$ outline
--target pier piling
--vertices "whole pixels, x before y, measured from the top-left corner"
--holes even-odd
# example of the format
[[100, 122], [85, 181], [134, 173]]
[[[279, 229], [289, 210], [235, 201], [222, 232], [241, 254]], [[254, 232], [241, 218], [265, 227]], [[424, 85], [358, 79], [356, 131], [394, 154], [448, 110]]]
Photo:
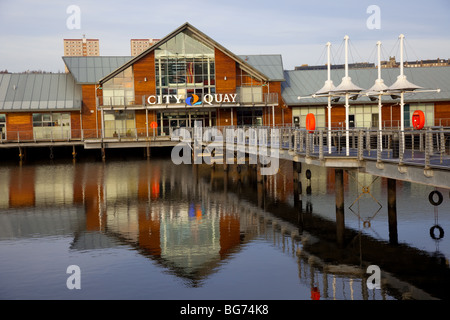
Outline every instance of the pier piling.
[[397, 220], [396, 201], [396, 180], [394, 179], [387, 179], [388, 187], [388, 214], [389, 236], [389, 242], [392, 244], [398, 244]]
[[343, 245], [345, 225], [344, 204], [344, 173], [343, 169], [335, 169], [335, 189], [336, 209], [336, 213], [337, 241], [339, 245]]

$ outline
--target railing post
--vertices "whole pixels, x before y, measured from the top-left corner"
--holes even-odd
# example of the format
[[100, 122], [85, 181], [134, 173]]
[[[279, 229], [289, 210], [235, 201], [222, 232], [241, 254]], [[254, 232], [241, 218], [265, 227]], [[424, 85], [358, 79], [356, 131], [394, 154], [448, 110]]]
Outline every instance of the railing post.
[[[431, 130], [429, 127], [428, 129], [425, 136], [425, 168], [428, 169], [430, 164], [430, 158], [432, 151], [432, 139]], [[430, 147], [431, 144], [431, 149]]]
[[319, 159], [322, 160], [323, 158], [323, 153], [324, 155], [323, 148], [323, 130], [320, 130], [319, 133]]
[[442, 127], [441, 126], [440, 139], [440, 162], [442, 165], [443, 159], [443, 158], [445, 151], [445, 137], [444, 132]]
[[300, 147], [299, 152], [303, 152], [303, 143], [304, 137], [304, 133], [301, 129], [300, 134], [300, 139], [299, 137], [300, 141]]
[[310, 155], [310, 138], [309, 134], [310, 135], [308, 131], [306, 131], [306, 157], [309, 157]]
[[363, 147], [364, 143], [363, 138], [364, 137], [363, 132], [362, 130], [359, 130], [358, 139], [358, 160], [360, 160], [360, 162], [363, 158]]
[[403, 131], [400, 131], [399, 138], [399, 147], [398, 145], [399, 151], [399, 164], [402, 164], [404, 159], [405, 143], [405, 135]]
[[377, 135], [377, 162], [381, 162], [382, 143], [382, 132], [380, 129]]
[[370, 135], [371, 133], [369, 129], [366, 129], [366, 148], [368, 152], [369, 157], [370, 156], [371, 146], [370, 139], [371, 139]]
[[294, 152], [296, 153], [298, 149], [299, 135], [299, 131], [295, 129], [294, 130]]
[[293, 144], [294, 146], [293, 139], [294, 139], [293, 132], [292, 128], [287, 129], [289, 130], [288, 138], [289, 140], [289, 146], [288, 148], [291, 153], [293, 150]]

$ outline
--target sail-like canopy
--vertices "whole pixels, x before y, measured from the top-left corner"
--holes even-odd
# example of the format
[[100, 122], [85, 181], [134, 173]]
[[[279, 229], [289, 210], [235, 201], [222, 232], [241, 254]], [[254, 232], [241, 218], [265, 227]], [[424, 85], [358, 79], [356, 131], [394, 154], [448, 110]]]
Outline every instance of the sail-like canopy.
[[341, 84], [338, 86], [333, 90], [332, 89], [332, 93], [357, 93], [363, 91], [363, 89], [354, 84], [351, 80], [351, 77], [346, 76], [348, 77], [343, 77], [342, 80]]
[[378, 94], [382, 92], [385, 92], [390, 88], [384, 83], [383, 79], [376, 79], [375, 84], [369, 89], [365, 92], [369, 95], [373, 95]]
[[335, 90], [336, 87], [334, 85], [332, 80], [326, 80], [324, 85], [320, 90], [316, 92], [316, 96], [317, 95], [327, 94]]
[[389, 87], [388, 90], [391, 91], [412, 91], [417, 89], [421, 89], [423, 88], [414, 84], [413, 84], [407, 80], [405, 75], [399, 75], [397, 78], [396, 82]]

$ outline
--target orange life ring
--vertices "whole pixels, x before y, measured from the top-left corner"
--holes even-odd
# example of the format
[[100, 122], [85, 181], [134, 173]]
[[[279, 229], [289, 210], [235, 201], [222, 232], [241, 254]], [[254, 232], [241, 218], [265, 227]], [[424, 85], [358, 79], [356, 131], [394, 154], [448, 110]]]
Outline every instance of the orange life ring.
[[412, 116], [412, 124], [414, 128], [414, 129], [419, 130], [423, 128], [425, 124], [425, 116], [422, 110], [415, 110]]
[[315, 118], [314, 114], [310, 113], [306, 115], [306, 129], [310, 131], [314, 131], [315, 129], [316, 124], [315, 122]]

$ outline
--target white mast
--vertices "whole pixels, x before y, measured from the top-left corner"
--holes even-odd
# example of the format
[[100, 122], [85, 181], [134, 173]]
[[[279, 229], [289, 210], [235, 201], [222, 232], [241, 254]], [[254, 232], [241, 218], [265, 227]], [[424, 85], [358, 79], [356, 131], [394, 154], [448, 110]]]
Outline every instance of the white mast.
[[[328, 140], [327, 139], [328, 146], [328, 153], [331, 154], [331, 104], [331, 97], [329, 93], [328, 95], [328, 105], [327, 109], [328, 113], [328, 136], [327, 134]], [[327, 82], [332, 85], [331, 76], [330, 55], [330, 51], [331, 43], [327, 41]]]
[[336, 89], [335, 88], [335, 87], [332, 80], [331, 79], [331, 66], [330, 51], [331, 43], [327, 41], [326, 47], [327, 45], [327, 79], [325, 82], [324, 86], [311, 97], [326, 96], [328, 97], [328, 108], [327, 106], [328, 112], [328, 143], [327, 141], [328, 149], [328, 153], [331, 154], [331, 107], [332, 109], [331, 102], [331, 92]]
[[411, 83], [407, 80], [404, 74], [403, 48], [404, 36], [402, 33], [399, 37], [400, 39], [400, 74], [397, 78], [396, 82], [388, 88], [390, 92], [391, 91], [396, 92], [400, 91], [400, 128], [402, 140], [400, 147], [401, 153], [403, 153], [405, 145], [404, 136], [404, 95], [405, 91], [413, 91], [421, 88], [421, 87]]
[[[400, 37], [400, 77], [404, 79], [404, 70], [403, 51], [403, 47], [404, 35], [400, 33], [399, 39]], [[402, 136], [403, 136], [404, 132], [404, 92], [402, 89], [401, 94], [401, 100], [400, 105], [401, 109], [400, 114], [400, 128]], [[402, 147], [403, 152], [404, 150], [404, 140], [402, 139], [403, 140]]]
[[[348, 157], [349, 153], [349, 96], [348, 91], [346, 91], [345, 96], [345, 113], [346, 123], [346, 154]], [[349, 38], [347, 34], [344, 38], [345, 42], [345, 78], [348, 79], [348, 40]]]
[[363, 90], [359, 87], [352, 83], [351, 79], [348, 75], [348, 42], [349, 38], [347, 35], [344, 37], [345, 43], [345, 75], [342, 80], [341, 84], [332, 92], [336, 94], [341, 93], [345, 93], [345, 112], [346, 122], [345, 120], [346, 126], [346, 155], [349, 156], [349, 94], [357, 94]]

